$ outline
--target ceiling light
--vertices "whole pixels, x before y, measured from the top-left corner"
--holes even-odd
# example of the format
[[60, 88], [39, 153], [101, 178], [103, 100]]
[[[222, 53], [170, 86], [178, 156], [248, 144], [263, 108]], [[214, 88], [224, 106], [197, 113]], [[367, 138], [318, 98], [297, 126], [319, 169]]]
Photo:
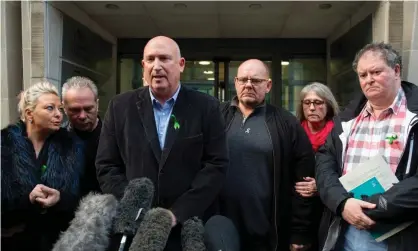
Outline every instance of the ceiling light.
[[212, 77], [211, 78], [207, 78], [207, 80], [212, 81], [216, 80]]
[[213, 71], [205, 71], [202, 73], [207, 74], [213, 74]]
[[174, 8], [179, 9], [186, 9], [187, 7], [187, 5], [183, 3], [175, 3], [174, 6]]
[[199, 61], [199, 64], [202, 65], [210, 65], [211, 62], [209, 61]]
[[282, 66], [286, 66], [290, 64], [289, 63], [288, 61], [282, 61], [281, 64]]
[[319, 9], [324, 10], [330, 9], [332, 6], [331, 4], [327, 3], [322, 3], [324, 4], [319, 4], [318, 7]]
[[119, 6], [115, 4], [107, 4], [106, 3], [105, 8], [113, 10], [115, 10], [119, 9]]
[[250, 3], [249, 8], [255, 10], [263, 8], [262, 7], [262, 5], [260, 4], [251, 4]]

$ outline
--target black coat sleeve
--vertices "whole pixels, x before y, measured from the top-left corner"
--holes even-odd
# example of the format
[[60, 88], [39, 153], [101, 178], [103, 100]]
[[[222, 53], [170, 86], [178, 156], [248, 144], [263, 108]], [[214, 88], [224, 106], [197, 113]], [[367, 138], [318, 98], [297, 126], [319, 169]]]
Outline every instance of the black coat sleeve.
[[291, 201], [292, 205], [291, 232], [291, 244], [311, 244], [316, 235], [311, 230], [311, 225], [313, 224], [313, 220], [315, 203], [315, 198], [304, 198], [295, 191], [294, 184], [303, 180], [304, 177], [314, 177], [315, 159], [311, 144], [304, 130], [297, 119], [292, 117], [292, 127], [291, 131], [292, 135], [292, 147], [293, 159], [292, 164], [290, 167], [293, 172], [291, 177], [292, 189]]
[[96, 157], [96, 170], [98, 182], [103, 193], [108, 193], [112, 194], [119, 199], [123, 197], [124, 190], [128, 182], [125, 173], [125, 167], [119, 150], [118, 143], [116, 138], [115, 123], [113, 101], [110, 101], [103, 123]]
[[339, 180], [340, 175], [338, 170], [340, 167], [338, 163], [337, 156], [335, 148], [332, 143], [333, 137], [329, 136], [326, 143], [318, 149], [316, 156], [316, 179], [317, 189], [319, 193], [321, 199], [324, 204], [336, 215], [340, 215], [339, 208], [341, 203], [352, 196], [348, 193], [342, 185]]
[[229, 163], [225, 129], [225, 123], [219, 108], [219, 105], [216, 101], [216, 104], [209, 108], [207, 114], [205, 114], [206, 121], [204, 122], [203, 135], [204, 145], [203, 160], [202, 158], [203, 167], [197, 174], [194, 179], [189, 190], [180, 196], [175, 202], [171, 208], [172, 212], [176, 217], [178, 222], [182, 222], [194, 216], [201, 216], [207, 208], [211, 205], [218, 195], [224, 183], [226, 176], [226, 171]]
[[367, 210], [365, 212], [370, 218], [376, 221], [380, 221], [398, 223], [414, 220], [418, 220], [418, 173], [413, 176], [405, 179], [396, 184], [384, 193], [374, 195], [365, 200], [376, 205], [375, 209]]

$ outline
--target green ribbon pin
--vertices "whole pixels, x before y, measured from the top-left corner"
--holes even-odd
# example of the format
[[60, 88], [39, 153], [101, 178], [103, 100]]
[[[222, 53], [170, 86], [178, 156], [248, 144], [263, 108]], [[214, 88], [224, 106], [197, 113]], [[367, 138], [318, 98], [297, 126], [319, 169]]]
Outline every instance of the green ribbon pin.
[[394, 144], [392, 143], [398, 138], [396, 134], [392, 134], [385, 137], [387, 138], [384, 139], [388, 140], [389, 145], [390, 144]]
[[180, 125], [176, 118], [174, 114], [173, 115], [172, 113], [171, 118], [174, 122], [174, 129], [177, 130], [180, 128]]
[[41, 169], [41, 173], [44, 174], [47, 168], [47, 166], [46, 165], [42, 165]]

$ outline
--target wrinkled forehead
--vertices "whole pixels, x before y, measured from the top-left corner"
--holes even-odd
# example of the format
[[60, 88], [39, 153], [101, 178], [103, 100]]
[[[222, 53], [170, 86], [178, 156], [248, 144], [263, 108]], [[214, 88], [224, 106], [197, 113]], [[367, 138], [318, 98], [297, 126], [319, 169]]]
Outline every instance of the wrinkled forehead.
[[97, 102], [97, 101], [94, 97], [94, 95], [76, 95], [68, 97], [65, 101], [65, 105], [72, 108], [88, 108], [96, 106]]
[[307, 93], [306, 94], [303, 99], [306, 100], [306, 99], [313, 100], [322, 100], [320, 101], [324, 100], [323, 98], [314, 91], [310, 91]]
[[244, 64], [242, 65], [238, 68], [237, 77], [254, 77], [269, 78], [268, 73], [263, 64], [259, 63], [247, 63], [249, 64]]
[[367, 51], [360, 57], [357, 66], [358, 70], [362, 69], [366, 69], [375, 67], [388, 66], [388, 65], [382, 53], [383, 52], [375, 51]]
[[60, 103], [60, 99], [59, 96], [49, 93], [44, 94], [40, 95], [36, 101], [36, 104], [44, 105], [45, 104], [55, 104]]
[[146, 58], [151, 57], [155, 57], [166, 56], [174, 58], [174, 57], [179, 56], [180, 52], [179, 54], [178, 47], [174, 44], [169, 42], [169, 41], [165, 42], [161, 41], [150, 41], [152, 42], [148, 43], [144, 49], [144, 53], [143, 57]]

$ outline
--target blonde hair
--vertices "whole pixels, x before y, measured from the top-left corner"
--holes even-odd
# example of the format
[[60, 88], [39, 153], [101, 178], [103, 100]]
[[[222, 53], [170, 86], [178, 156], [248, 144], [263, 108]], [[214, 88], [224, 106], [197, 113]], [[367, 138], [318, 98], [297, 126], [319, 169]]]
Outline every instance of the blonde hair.
[[96, 100], [98, 99], [98, 89], [97, 87], [92, 80], [86, 77], [78, 76], [74, 76], [74, 77], [67, 79], [62, 88], [62, 97], [65, 103], [65, 96], [68, 90], [73, 89], [87, 88], [91, 90], [92, 91], [94, 95]]
[[301, 90], [300, 95], [300, 102], [297, 108], [296, 114], [297, 118], [301, 121], [306, 120], [305, 116], [303, 111], [302, 102], [305, 97], [309, 92], [313, 92], [317, 95], [324, 100], [327, 107], [327, 113], [325, 119], [326, 120], [330, 120], [339, 113], [339, 106], [333, 94], [329, 87], [321, 83], [317, 82], [312, 82], [311, 84], [307, 85]]
[[18, 107], [18, 111], [20, 115], [21, 120], [24, 121], [26, 120], [25, 116], [25, 112], [28, 108], [31, 112], [32, 111], [34, 110], [38, 102], [39, 97], [45, 94], [53, 94], [59, 97], [59, 95], [58, 91], [56, 87], [50, 83], [45, 81], [43, 82], [39, 82], [31, 86], [27, 89], [21, 92], [18, 97], [19, 98]]

